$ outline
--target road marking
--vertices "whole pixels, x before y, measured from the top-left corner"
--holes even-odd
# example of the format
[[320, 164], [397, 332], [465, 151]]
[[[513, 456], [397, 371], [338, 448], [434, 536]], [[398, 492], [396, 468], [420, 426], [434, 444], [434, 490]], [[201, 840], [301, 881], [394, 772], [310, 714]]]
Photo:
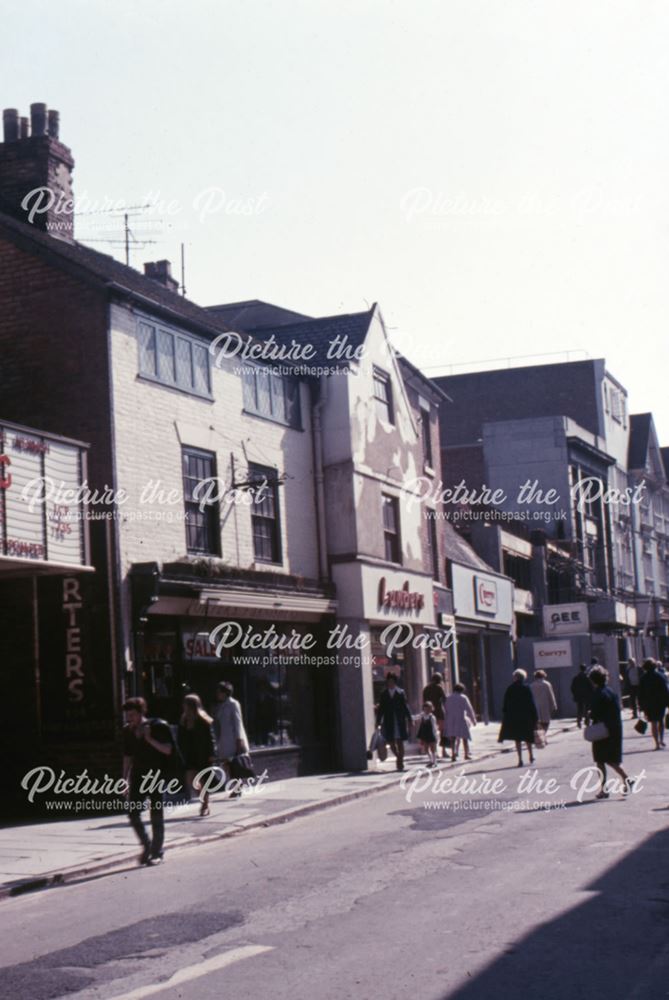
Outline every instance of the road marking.
[[232, 949], [226, 952], [188, 967], [179, 970], [167, 980], [135, 989], [130, 992], [114, 996], [109, 1000], [141, 1000], [141, 999], [204, 976], [242, 960], [253, 957], [274, 950], [273, 946], [249, 945]]

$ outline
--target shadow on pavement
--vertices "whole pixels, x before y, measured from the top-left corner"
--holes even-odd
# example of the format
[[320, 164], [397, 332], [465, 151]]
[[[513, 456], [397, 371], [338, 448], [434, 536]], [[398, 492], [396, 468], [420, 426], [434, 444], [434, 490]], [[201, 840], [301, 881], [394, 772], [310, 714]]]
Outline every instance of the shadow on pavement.
[[[540, 996], [542, 1000], [629, 1000], [633, 997], [666, 997], [669, 991], [669, 870], [667, 866], [669, 831], [664, 830], [643, 841], [621, 861], [583, 889], [596, 894], [581, 905], [540, 926], [511, 945], [504, 954], [462, 987], [444, 996], [443, 1000], [480, 1000], [487, 997], [497, 997], [509, 1000]], [[513, 910], [522, 906], [522, 875], [519, 871], [519, 896], [509, 900], [510, 922]]]

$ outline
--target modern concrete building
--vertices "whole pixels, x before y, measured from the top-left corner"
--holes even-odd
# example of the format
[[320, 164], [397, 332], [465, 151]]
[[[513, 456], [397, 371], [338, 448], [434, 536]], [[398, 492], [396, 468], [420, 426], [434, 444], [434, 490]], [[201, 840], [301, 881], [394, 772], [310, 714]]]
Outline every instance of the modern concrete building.
[[[449, 376], [436, 380], [452, 401], [442, 408], [442, 470], [446, 486], [454, 489], [461, 481], [471, 488], [489, 490], [482, 503], [461, 507], [454, 522], [491, 566], [511, 574], [516, 585], [516, 661], [529, 669], [556, 663], [554, 677], [563, 712], [572, 710], [567, 681], [580, 662], [589, 662], [593, 655], [608, 666], [614, 685], [627, 656], [657, 655], [663, 651], [659, 639], [663, 628], [662, 581], [666, 579], [664, 538], [666, 481], [660, 452], [649, 417], [629, 417], [626, 390], [608, 371], [602, 359]], [[639, 488], [645, 475], [646, 490]]]

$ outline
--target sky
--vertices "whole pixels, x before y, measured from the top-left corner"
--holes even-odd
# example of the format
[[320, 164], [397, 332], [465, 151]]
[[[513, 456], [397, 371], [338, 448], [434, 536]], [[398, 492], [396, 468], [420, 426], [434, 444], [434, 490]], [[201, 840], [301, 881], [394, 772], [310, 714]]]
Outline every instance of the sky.
[[358, 311], [377, 301], [395, 344], [429, 374], [603, 356], [609, 370], [629, 391], [630, 412], [653, 411], [661, 443], [669, 445], [668, 353], [669, 262], [669, 6], [657, 0], [358, 0], [64, 0], [60, 3], [4, 0], [1, 105], [27, 111], [38, 100], [61, 112], [61, 138], [75, 153], [76, 236], [123, 260], [121, 206], [134, 206], [129, 223], [137, 240], [131, 251], [132, 266], [167, 257], [179, 273], [180, 245], [185, 245], [187, 295], [202, 305], [259, 298], [311, 315]]

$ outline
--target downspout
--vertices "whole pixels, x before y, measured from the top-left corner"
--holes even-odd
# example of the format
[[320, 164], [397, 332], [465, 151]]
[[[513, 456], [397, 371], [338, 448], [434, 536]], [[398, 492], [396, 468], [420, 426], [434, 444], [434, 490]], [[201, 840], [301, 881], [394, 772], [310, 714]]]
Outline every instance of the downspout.
[[318, 400], [312, 407], [313, 417], [313, 439], [316, 516], [317, 520], [319, 577], [321, 581], [327, 581], [329, 577], [327, 554], [324, 477], [322, 425], [322, 412], [327, 399], [327, 376], [323, 375], [319, 379]]
[[[109, 594], [110, 640], [112, 667], [113, 699], [115, 711], [118, 715], [123, 700], [128, 694], [128, 666], [124, 656], [123, 669], [120, 670], [120, 657], [125, 648], [123, 615], [124, 607], [122, 588], [122, 559], [120, 535], [122, 522], [117, 504], [118, 476], [116, 445], [116, 421], [114, 401], [114, 369], [113, 360], [112, 301], [106, 300], [106, 321], [109, 427], [109, 440], [111, 464], [113, 499], [113, 519], [106, 520], [105, 529], [106, 536], [107, 586]], [[137, 664], [134, 664], [132, 683], [132, 694], [137, 694]]]

